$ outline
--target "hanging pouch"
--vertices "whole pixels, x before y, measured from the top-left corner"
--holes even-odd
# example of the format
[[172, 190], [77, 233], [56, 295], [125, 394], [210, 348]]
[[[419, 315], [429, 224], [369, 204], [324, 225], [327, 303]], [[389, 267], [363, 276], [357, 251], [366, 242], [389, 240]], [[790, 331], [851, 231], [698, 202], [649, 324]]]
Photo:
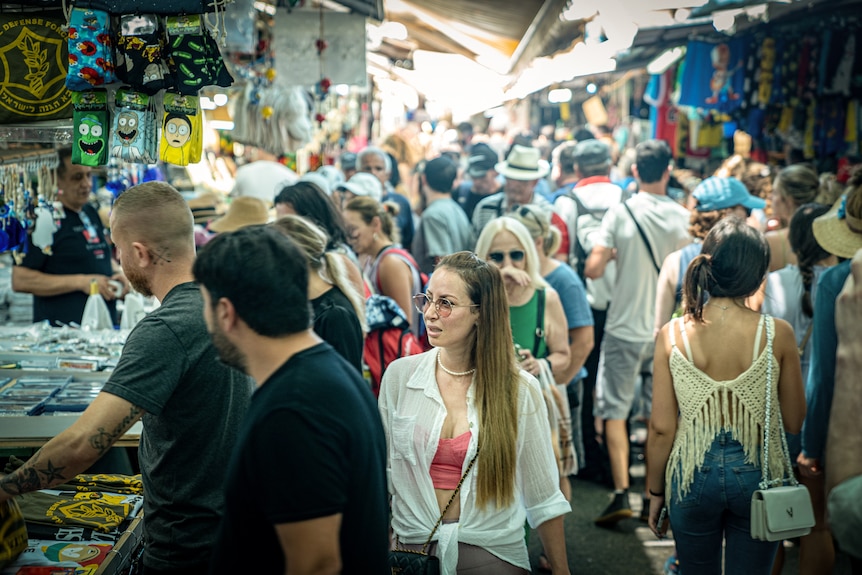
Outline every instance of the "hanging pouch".
[[164, 55], [165, 41], [158, 17], [152, 14], [131, 14], [120, 17], [120, 32], [117, 42], [117, 74], [122, 81], [143, 92], [153, 94], [170, 85], [169, 71], [163, 59]]
[[107, 105], [107, 93], [103, 90], [72, 92], [74, 110], [73, 114], [74, 130], [73, 134], [72, 163], [93, 167], [107, 164], [108, 140], [110, 132], [110, 117]]
[[207, 35], [204, 30], [199, 15], [186, 15], [166, 18], [166, 28], [170, 46], [170, 64], [173, 75], [174, 87], [179, 93], [187, 95], [197, 95], [199, 90], [211, 83], [210, 68], [207, 56]]
[[198, 97], [176, 94], [168, 92], [164, 96], [164, 112], [160, 148], [160, 159], [167, 163], [183, 166], [200, 161], [202, 152], [202, 128], [201, 113]]
[[151, 97], [145, 94], [125, 89], [119, 89], [115, 97], [115, 115], [113, 119], [110, 156], [129, 162], [136, 163], [155, 163], [158, 158], [158, 144], [155, 134], [158, 126]]
[[92, 9], [74, 8], [70, 14], [68, 33], [69, 64], [66, 79], [66, 87], [73, 91], [83, 91], [117, 81], [113, 53], [113, 45], [110, 27], [110, 17], [106, 12]]

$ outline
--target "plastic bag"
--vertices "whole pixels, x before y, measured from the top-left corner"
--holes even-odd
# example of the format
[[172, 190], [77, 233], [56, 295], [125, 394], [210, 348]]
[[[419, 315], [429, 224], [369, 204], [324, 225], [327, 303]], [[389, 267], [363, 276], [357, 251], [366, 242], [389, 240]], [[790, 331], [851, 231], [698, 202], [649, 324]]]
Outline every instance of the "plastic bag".
[[81, 329], [88, 330], [113, 329], [113, 323], [106, 302], [99, 292], [99, 288], [96, 281], [92, 281], [90, 287], [90, 294], [85, 305], [81, 323]]

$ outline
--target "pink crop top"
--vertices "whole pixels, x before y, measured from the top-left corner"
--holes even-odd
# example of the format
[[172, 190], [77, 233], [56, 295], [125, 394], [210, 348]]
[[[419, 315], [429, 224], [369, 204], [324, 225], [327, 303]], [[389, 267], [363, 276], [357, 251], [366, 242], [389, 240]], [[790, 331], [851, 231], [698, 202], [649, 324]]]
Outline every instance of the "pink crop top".
[[462, 470], [472, 433], [468, 431], [456, 437], [449, 439], [440, 438], [438, 448], [430, 466], [430, 474], [434, 488], [439, 489], [452, 490], [456, 489], [461, 478]]

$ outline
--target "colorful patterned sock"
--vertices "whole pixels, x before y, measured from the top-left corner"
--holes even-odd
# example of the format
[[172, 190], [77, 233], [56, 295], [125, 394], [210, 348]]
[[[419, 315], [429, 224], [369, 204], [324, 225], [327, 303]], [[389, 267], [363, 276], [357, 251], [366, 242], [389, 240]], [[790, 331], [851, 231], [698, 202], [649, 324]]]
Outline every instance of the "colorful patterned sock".
[[163, 128], [161, 134], [160, 159], [167, 163], [183, 166], [200, 161], [202, 150], [202, 125], [199, 97], [176, 94], [168, 92], [164, 96], [164, 109]]
[[122, 16], [117, 44], [118, 48], [117, 57], [117, 73], [121, 80], [139, 90], [152, 95], [171, 84], [167, 67], [163, 59], [165, 42], [164, 33], [160, 27], [158, 16], [142, 14]]
[[83, 91], [117, 81], [112, 50], [112, 37], [110, 29], [110, 17], [105, 11], [73, 7], [70, 18], [68, 32], [69, 66], [65, 84], [71, 91]]
[[128, 90], [122, 89], [117, 91], [115, 99], [116, 114], [113, 121], [110, 156], [134, 163], [155, 163], [158, 159], [158, 142], [157, 138], [158, 128], [154, 105], [152, 98], [145, 94]]
[[93, 167], [97, 166], [106, 165], [108, 156], [108, 139], [110, 132], [110, 116], [107, 106], [107, 95], [104, 90], [72, 93], [74, 110], [73, 114], [74, 130], [73, 134], [72, 163]]
[[179, 93], [187, 95], [197, 95], [199, 90], [210, 83], [210, 77], [207, 53], [206, 34], [201, 24], [199, 16], [193, 15], [170, 17], [166, 20], [167, 33], [169, 38], [171, 70], [173, 74], [174, 87]]

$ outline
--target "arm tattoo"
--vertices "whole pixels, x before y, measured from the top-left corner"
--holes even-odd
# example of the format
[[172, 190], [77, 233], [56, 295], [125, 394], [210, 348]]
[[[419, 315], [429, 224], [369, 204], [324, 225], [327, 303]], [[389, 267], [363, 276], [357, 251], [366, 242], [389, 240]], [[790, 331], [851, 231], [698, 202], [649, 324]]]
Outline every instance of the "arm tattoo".
[[100, 456], [104, 454], [141, 415], [144, 411], [137, 406], [132, 405], [129, 412], [113, 430], [109, 431], [102, 427], [98, 428], [98, 432], [89, 438], [89, 442], [91, 446], [98, 451]]
[[[39, 467], [42, 450], [39, 450], [32, 458], [16, 471], [0, 479], [0, 488], [7, 493], [13, 495], [19, 495], [50, 487], [67, 479], [63, 472], [65, 466], [56, 466], [49, 459], [46, 467]], [[44, 479], [39, 478], [44, 475]]]

